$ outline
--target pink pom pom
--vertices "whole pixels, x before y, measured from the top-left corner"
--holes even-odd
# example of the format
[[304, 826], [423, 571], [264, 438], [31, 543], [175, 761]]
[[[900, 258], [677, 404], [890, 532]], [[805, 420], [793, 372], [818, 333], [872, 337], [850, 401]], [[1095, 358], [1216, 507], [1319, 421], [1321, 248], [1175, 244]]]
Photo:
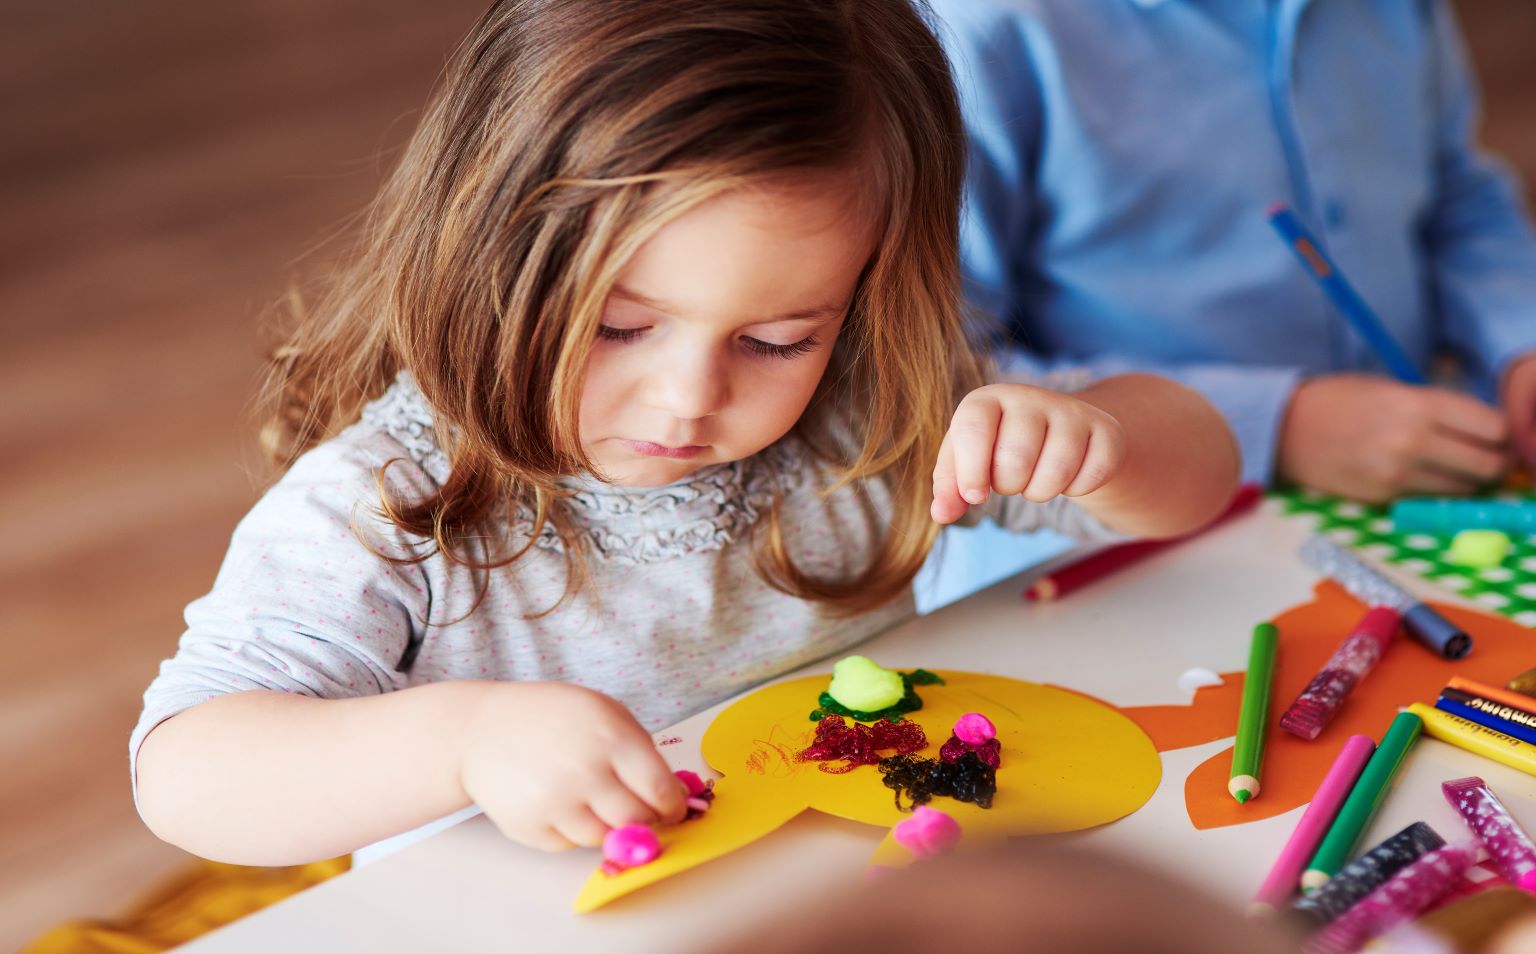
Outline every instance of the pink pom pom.
[[676, 770], [674, 774], [685, 784], [689, 797], [696, 797], [708, 789], [707, 785], [698, 774], [689, 770]]
[[893, 828], [893, 836], [896, 841], [909, 849], [919, 858], [927, 858], [947, 850], [961, 837], [961, 828], [957, 821], [947, 814], [925, 806], [917, 806], [911, 817], [900, 822]]
[[953, 729], [954, 735], [962, 741], [972, 746], [984, 744], [996, 737], [996, 727], [985, 715], [973, 712], [962, 715], [956, 722]]
[[646, 864], [658, 857], [661, 851], [659, 841], [655, 833], [647, 826], [639, 824], [631, 824], [612, 829], [604, 836], [603, 851], [608, 867], [621, 870]]

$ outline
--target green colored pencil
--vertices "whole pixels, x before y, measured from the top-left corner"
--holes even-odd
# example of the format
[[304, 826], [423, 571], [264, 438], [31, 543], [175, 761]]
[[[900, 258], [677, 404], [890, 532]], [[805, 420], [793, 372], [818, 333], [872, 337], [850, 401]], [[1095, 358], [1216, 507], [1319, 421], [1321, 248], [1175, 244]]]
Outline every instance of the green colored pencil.
[[1349, 860], [1357, 843], [1388, 793], [1410, 749], [1420, 733], [1423, 723], [1419, 716], [1405, 711], [1398, 714], [1385, 734], [1313, 857], [1302, 877], [1303, 889], [1313, 890], [1327, 883]]
[[1278, 641], [1278, 630], [1271, 622], [1257, 624], [1253, 630], [1228, 788], [1230, 794], [1242, 804], [1260, 793], [1259, 776]]

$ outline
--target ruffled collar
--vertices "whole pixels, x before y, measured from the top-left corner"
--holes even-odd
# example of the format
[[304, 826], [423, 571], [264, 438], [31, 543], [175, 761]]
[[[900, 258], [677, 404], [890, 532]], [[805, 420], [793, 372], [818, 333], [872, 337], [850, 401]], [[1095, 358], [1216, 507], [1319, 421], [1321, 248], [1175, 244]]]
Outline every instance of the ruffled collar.
[[[776, 499], [800, 483], [808, 470], [808, 453], [800, 440], [790, 437], [745, 460], [705, 467], [677, 483], [647, 488], [620, 487], [589, 477], [569, 477], [561, 480], [573, 493], [563, 502], [571, 522], [594, 559], [624, 565], [651, 563], [702, 551], [717, 550], [744, 536]], [[433, 410], [407, 371], [402, 371], [383, 395], [363, 408], [361, 423], [392, 437], [435, 483], [442, 485], [448, 478], [452, 465], [439, 440]], [[562, 550], [563, 542], [553, 528], [545, 525], [534, 544], [541, 549]], [[532, 532], [533, 513], [522, 507], [512, 532], [523, 537]]]

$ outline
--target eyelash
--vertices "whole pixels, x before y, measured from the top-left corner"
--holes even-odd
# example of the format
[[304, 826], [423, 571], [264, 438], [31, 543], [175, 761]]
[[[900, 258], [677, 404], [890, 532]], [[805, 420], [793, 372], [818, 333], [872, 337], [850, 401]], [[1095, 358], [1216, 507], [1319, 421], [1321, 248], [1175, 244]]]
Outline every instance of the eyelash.
[[[818, 343], [817, 338], [813, 335], [798, 342], [786, 345], [777, 345], [751, 338], [743, 338], [742, 342], [749, 350], [758, 355], [783, 359], [790, 359], [802, 356], [815, 349]], [[631, 342], [640, 336], [646, 329], [642, 328], [622, 329], [599, 325], [598, 334], [600, 338], [621, 343]]]

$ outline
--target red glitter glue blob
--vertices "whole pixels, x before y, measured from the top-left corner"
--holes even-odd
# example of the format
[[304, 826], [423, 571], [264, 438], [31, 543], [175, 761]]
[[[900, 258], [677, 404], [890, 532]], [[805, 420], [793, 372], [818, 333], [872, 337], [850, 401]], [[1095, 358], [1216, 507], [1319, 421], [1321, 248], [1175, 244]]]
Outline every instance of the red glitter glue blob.
[[957, 736], [952, 736], [942, 746], [940, 752], [940, 761], [947, 763], [953, 763], [966, 753], [974, 753], [982, 763], [995, 770], [1000, 766], [1000, 741], [994, 737], [979, 744], [972, 744], [964, 741]]
[[[859, 723], [847, 724], [840, 715], [827, 715], [818, 722], [812, 744], [796, 756], [801, 761], [820, 761], [820, 770], [833, 774], [846, 773], [861, 765], [875, 765], [881, 761], [883, 751], [906, 754], [920, 750], [928, 744], [922, 727], [912, 722], [893, 722], [883, 719], [868, 725]], [[841, 759], [846, 763], [840, 767], [828, 763]]]

